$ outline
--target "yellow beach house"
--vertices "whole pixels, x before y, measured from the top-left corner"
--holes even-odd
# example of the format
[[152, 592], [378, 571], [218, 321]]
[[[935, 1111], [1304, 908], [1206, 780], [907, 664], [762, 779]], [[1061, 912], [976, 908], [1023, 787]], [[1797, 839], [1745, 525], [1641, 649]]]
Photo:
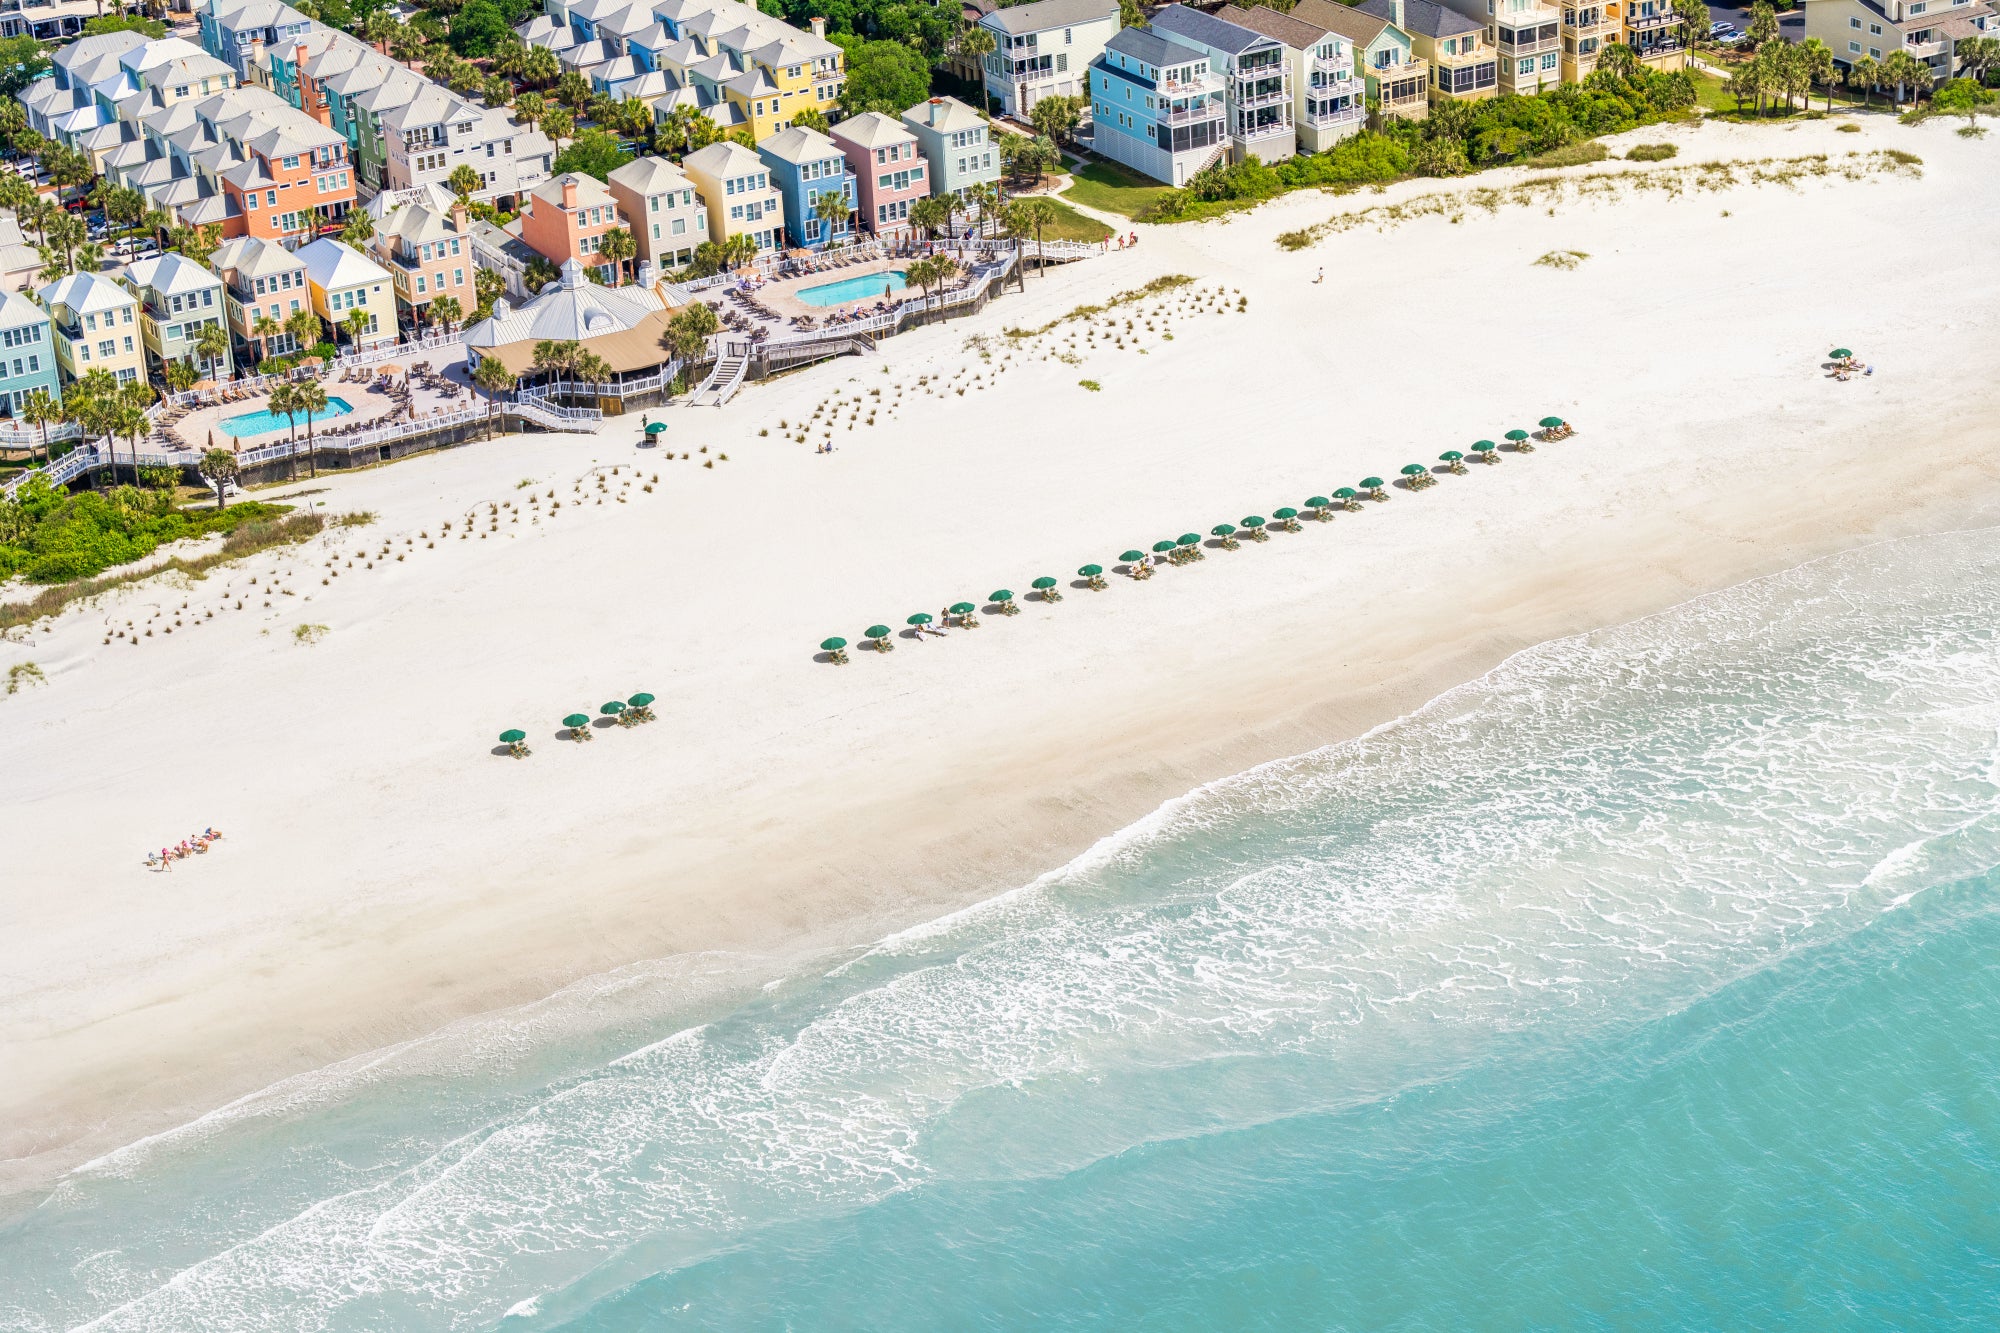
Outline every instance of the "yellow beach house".
[[681, 168], [708, 207], [708, 237], [719, 242], [737, 234], [748, 235], [755, 241], [760, 255], [783, 247], [786, 224], [781, 196], [770, 176], [769, 164], [757, 153], [736, 142], [720, 142], [687, 155]]
[[79, 272], [65, 277], [40, 289], [36, 299], [48, 313], [52, 324], [56, 363], [65, 386], [96, 368], [110, 372], [121, 383], [147, 380], [138, 299], [112, 279], [98, 273]]
[[[398, 327], [392, 276], [351, 246], [330, 237], [320, 237], [296, 251], [296, 258], [305, 266], [313, 311], [337, 331], [336, 342], [351, 341], [362, 347], [398, 340]], [[357, 339], [350, 333], [350, 322], [357, 312], [367, 315], [367, 324]]]

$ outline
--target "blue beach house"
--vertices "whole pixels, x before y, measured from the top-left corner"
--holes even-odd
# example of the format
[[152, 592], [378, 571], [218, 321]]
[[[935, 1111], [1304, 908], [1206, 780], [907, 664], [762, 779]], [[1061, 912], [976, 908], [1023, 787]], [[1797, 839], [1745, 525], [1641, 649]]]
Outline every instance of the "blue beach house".
[[37, 389], [46, 390], [57, 402], [61, 400], [48, 312], [19, 292], [7, 292], [0, 299], [0, 413], [17, 418], [25, 401]]
[[[758, 152], [769, 167], [771, 182], [784, 199], [787, 237], [793, 246], [814, 249], [823, 248], [829, 241], [852, 237], [855, 233], [856, 185], [841, 147], [823, 133], [795, 125], [771, 136], [758, 145]], [[822, 196], [835, 194], [845, 202], [846, 215], [834, 221], [823, 218], [819, 210]]]

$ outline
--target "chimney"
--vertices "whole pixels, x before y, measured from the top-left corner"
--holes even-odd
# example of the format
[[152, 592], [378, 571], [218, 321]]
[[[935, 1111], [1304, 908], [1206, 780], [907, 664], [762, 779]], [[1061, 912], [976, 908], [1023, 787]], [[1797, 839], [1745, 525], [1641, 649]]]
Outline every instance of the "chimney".
[[1407, 31], [1405, 24], [1405, 13], [1404, 0], [1392, 0], [1393, 23], [1400, 29]]
[[565, 176], [562, 182], [562, 206], [567, 211], [574, 211], [578, 205], [578, 189], [573, 176]]
[[464, 202], [455, 198], [450, 213], [454, 232], [463, 233], [468, 232], [468, 214]]
[[814, 37], [824, 40], [826, 33], [826, 19], [822, 17], [813, 17], [810, 21], [810, 28]]
[[642, 289], [649, 290], [655, 285], [656, 277], [656, 270], [654, 262], [649, 259], [640, 261], [637, 272], [637, 282]]

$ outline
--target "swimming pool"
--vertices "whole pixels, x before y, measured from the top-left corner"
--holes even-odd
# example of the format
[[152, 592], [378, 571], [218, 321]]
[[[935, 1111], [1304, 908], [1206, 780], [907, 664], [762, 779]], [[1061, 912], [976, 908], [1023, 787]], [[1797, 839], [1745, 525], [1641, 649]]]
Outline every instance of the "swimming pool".
[[[282, 431], [289, 432], [293, 425], [303, 429], [307, 423], [303, 413], [289, 420], [282, 414], [275, 414], [268, 409], [223, 419], [218, 423], [222, 432], [234, 438], [247, 438], [263, 434]], [[314, 414], [312, 419], [315, 424], [350, 413], [354, 410], [347, 401], [337, 396], [329, 396], [326, 408]]]
[[880, 298], [886, 289], [891, 292], [900, 292], [907, 287], [904, 272], [889, 270], [850, 277], [835, 282], [804, 288], [796, 293], [797, 299], [806, 304], [817, 307], [827, 307], [868, 299]]

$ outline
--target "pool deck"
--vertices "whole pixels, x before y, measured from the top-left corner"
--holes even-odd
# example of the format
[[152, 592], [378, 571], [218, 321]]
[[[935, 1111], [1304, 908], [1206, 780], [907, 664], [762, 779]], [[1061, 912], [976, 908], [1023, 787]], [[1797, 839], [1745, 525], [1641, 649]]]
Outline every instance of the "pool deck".
[[[401, 420], [417, 420], [436, 412], [466, 405], [468, 398], [452, 397], [426, 387], [414, 378], [410, 382], [410, 411], [405, 415], [391, 395], [373, 388], [379, 367], [348, 372], [357, 378], [343, 380], [338, 372], [319, 381], [328, 396], [343, 398], [354, 411], [335, 417], [313, 419], [313, 434], [325, 435], [330, 427], [342, 433]], [[228, 403], [206, 406], [193, 411], [167, 428], [185, 447], [198, 451], [211, 447], [231, 448], [233, 438], [221, 427], [222, 420], [251, 414], [269, 408], [268, 394], [259, 393]], [[291, 435], [290, 429], [282, 425], [277, 430], [253, 436], [233, 437], [234, 447], [239, 450], [277, 442]], [[462, 361], [440, 371], [456, 388], [470, 388]], [[401, 367], [395, 378], [400, 385], [411, 362], [396, 362]], [[305, 437], [305, 424], [302, 418], [298, 426], [299, 437]], [[434, 371], [438, 370], [436, 357], [431, 358]]]
[[838, 267], [830, 266], [823, 271], [764, 283], [754, 295], [784, 322], [796, 317], [811, 317], [817, 321], [838, 312], [872, 307], [882, 298], [879, 289], [867, 296], [836, 305], [815, 306], [798, 299], [796, 292], [809, 288], [906, 268], [910, 260], [906, 258], [874, 258], [867, 261]]

